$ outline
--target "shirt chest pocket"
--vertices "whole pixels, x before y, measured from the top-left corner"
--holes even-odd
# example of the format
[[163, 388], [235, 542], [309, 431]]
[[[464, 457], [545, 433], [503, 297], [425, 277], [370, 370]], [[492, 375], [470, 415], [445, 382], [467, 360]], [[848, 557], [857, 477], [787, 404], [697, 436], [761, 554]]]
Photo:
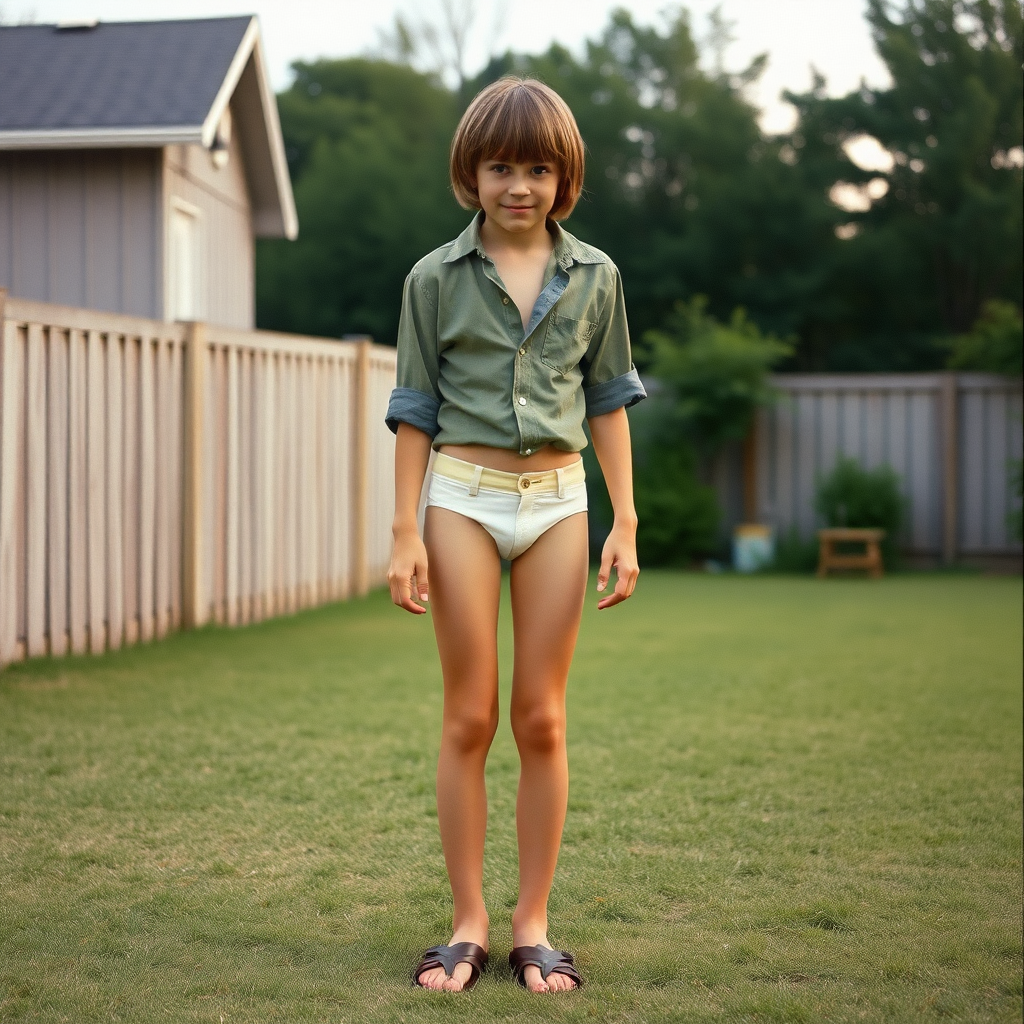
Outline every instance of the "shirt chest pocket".
[[584, 320], [571, 318], [552, 313], [549, 318], [540, 355], [541, 361], [558, 372], [564, 374], [577, 366], [585, 353], [598, 324]]

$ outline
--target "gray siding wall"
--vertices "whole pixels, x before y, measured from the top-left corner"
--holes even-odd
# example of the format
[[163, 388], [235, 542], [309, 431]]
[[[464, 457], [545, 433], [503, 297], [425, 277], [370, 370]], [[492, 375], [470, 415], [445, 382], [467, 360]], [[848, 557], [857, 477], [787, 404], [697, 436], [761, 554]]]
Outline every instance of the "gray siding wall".
[[159, 150], [0, 151], [0, 285], [15, 296], [63, 304], [159, 318], [163, 309], [162, 276], [161, 154]]
[[202, 252], [202, 278], [204, 285], [201, 301], [202, 318], [210, 323], [250, 330], [255, 324], [254, 263], [255, 256], [251, 209], [237, 127], [232, 137], [227, 166], [220, 169], [214, 167], [207, 151], [198, 146], [170, 146], [165, 151], [165, 210], [170, 211], [172, 200], [177, 197], [200, 211], [200, 233]]

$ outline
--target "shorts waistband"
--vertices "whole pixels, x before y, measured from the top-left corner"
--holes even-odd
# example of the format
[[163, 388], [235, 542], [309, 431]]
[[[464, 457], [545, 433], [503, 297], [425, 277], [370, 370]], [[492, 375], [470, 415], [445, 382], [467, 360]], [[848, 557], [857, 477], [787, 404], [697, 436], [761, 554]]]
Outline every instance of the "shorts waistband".
[[500, 471], [480, 466], [439, 453], [435, 457], [433, 468], [435, 474], [469, 485], [471, 496], [481, 488], [517, 494], [555, 492], [563, 497], [565, 488], [583, 483], [586, 479], [582, 458], [564, 468], [519, 474]]

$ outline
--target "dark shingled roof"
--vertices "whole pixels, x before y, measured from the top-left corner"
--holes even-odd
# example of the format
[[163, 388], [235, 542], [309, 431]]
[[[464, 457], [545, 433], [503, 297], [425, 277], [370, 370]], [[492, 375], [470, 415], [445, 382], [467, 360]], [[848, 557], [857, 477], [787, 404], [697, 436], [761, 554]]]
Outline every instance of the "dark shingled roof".
[[62, 29], [52, 25], [0, 26], [0, 131], [67, 129], [202, 126], [252, 18], [244, 17], [100, 24], [90, 29]]

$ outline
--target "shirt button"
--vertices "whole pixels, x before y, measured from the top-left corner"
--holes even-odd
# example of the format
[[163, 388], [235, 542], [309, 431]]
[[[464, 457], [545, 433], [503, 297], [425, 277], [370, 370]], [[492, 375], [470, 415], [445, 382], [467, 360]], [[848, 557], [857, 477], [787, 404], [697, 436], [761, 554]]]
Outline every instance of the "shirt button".
[[528, 455], [532, 454], [532, 449], [529, 449], [529, 448], [525, 450], [525, 454]]
[[518, 351], [520, 356], [525, 356], [526, 352], [526, 348], [522, 348]]
[[509, 303], [509, 299], [507, 296], [502, 299], [503, 304], [507, 305]]
[[518, 402], [519, 406], [525, 406], [527, 403], [527, 399], [524, 397], [519, 397]]

